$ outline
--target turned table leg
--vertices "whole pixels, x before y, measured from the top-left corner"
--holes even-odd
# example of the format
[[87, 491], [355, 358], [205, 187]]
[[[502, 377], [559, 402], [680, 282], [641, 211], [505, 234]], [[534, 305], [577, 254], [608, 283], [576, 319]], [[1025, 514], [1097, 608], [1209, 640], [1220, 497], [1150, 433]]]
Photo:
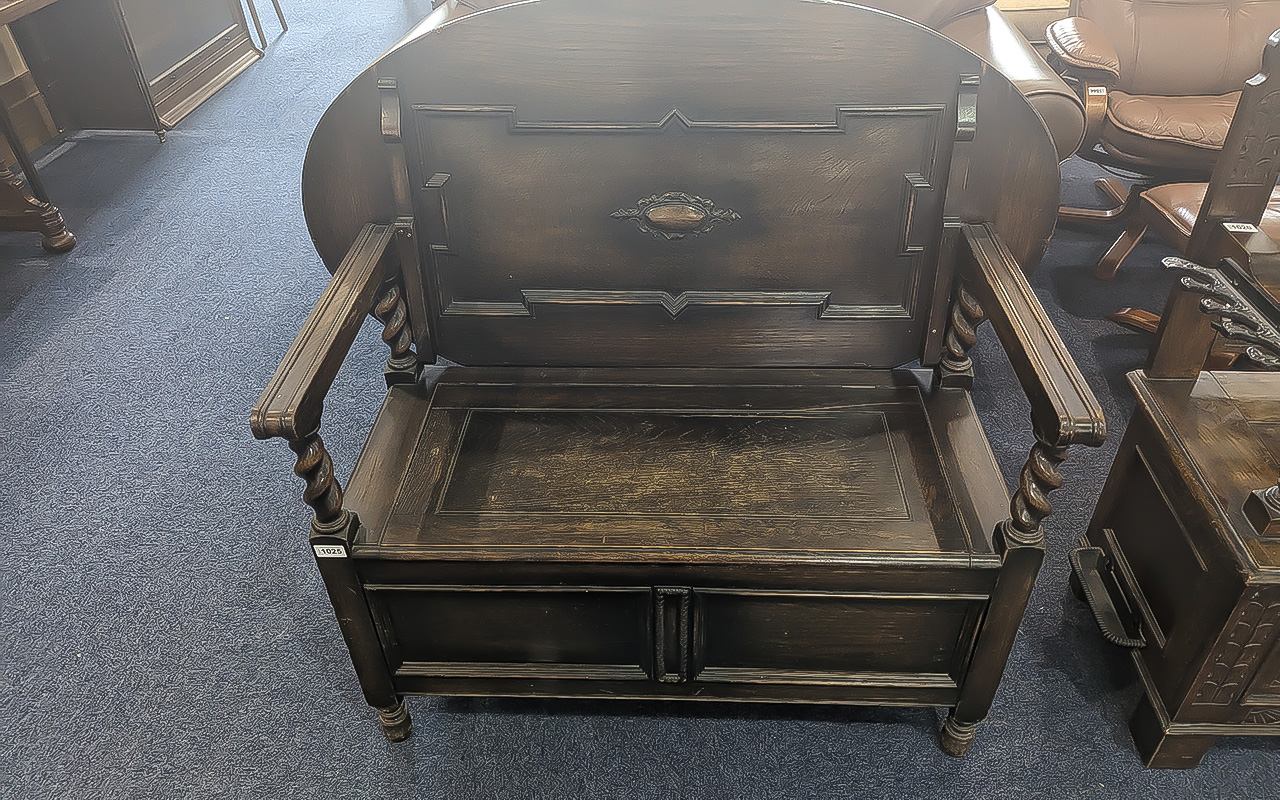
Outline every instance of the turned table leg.
[[25, 184], [7, 167], [0, 167], [0, 230], [26, 230], [42, 233], [42, 245], [45, 250], [57, 253], [69, 252], [76, 244], [76, 238], [67, 228], [60, 210], [51, 203], [34, 163], [13, 126], [7, 110], [0, 103], [0, 129], [26, 179]]

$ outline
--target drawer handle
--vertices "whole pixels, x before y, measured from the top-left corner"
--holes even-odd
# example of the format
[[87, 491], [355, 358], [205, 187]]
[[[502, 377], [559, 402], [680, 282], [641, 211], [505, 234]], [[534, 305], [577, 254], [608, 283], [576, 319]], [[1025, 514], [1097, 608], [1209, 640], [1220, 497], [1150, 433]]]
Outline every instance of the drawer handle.
[[690, 678], [690, 622], [691, 590], [684, 587], [655, 587], [653, 596], [654, 602], [654, 679], [664, 683], [682, 683]]
[[1114, 571], [1101, 548], [1094, 547], [1081, 547], [1070, 552], [1069, 556], [1072, 572], [1072, 587], [1087, 603], [1105, 640], [1122, 647], [1143, 648], [1147, 642], [1141, 630], [1140, 617], [1117, 580]]
[[699, 236], [711, 230], [719, 223], [729, 224], [742, 218], [734, 210], [717, 208], [713, 201], [683, 192], [667, 192], [638, 200], [634, 207], [621, 208], [609, 214], [612, 218], [633, 222], [640, 231], [658, 238], [673, 240], [681, 239], [687, 236]]

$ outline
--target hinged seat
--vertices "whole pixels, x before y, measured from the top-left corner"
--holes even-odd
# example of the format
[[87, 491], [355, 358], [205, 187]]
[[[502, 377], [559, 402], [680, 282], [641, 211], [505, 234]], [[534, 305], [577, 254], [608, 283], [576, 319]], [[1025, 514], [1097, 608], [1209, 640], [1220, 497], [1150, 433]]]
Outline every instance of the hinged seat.
[[[943, 748], [963, 755], [991, 705], [1044, 551], [1043, 521], [1070, 445], [1099, 445], [1105, 433], [1100, 409], [1028, 285], [1021, 265], [1037, 261], [1052, 227], [1057, 198], [1057, 155], [1040, 119], [1009, 80], [939, 34], [894, 16], [847, 4], [767, 0], [537, 0], [456, 17], [443, 8], [353, 83], [327, 112], [312, 140], [302, 181], [309, 228], [333, 279], [252, 413], [254, 435], [288, 439], [314, 516], [310, 541], [365, 693], [393, 741], [410, 734], [405, 694], [637, 697], [948, 706]], [[388, 396], [343, 494], [319, 431], [325, 394], [367, 313], [383, 323]], [[990, 319], [1029, 399], [1036, 441], [1011, 499], [969, 399], [977, 328]], [[456, 364], [427, 386], [421, 368], [440, 357]]]
[[[433, 388], [394, 386], [347, 488], [347, 503], [361, 509], [362, 527], [354, 545], [364, 558], [397, 558], [409, 553], [439, 558], [614, 560], [639, 556], [656, 561], [678, 561], [694, 554], [703, 560], [794, 563], [907, 559], [966, 566], [976, 557], [998, 566], [990, 540], [993, 522], [958, 504], [955, 496], [1006, 494], [990, 451], [973, 453], [963, 466], [950, 446], [955, 432], [981, 443], [981, 428], [966, 391], [945, 389], [928, 396], [908, 373], [813, 371], [792, 375], [786, 371], [466, 369], [449, 369]], [[406, 434], [401, 420], [418, 420]]]

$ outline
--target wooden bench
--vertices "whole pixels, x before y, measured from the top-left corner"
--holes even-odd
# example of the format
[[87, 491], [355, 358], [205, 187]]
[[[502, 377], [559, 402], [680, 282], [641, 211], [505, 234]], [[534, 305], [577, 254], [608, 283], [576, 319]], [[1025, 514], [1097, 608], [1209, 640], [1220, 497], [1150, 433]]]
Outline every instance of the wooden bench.
[[[335, 100], [315, 132], [303, 174], [304, 204], [317, 249], [335, 275], [252, 413], [254, 435], [288, 439], [313, 510], [311, 543], [364, 691], [393, 741], [410, 734], [405, 694], [663, 698], [949, 706], [943, 741], [948, 753], [963, 754], [990, 707], [1044, 552], [1043, 522], [1069, 446], [1103, 441], [1102, 412], [1030, 289], [1019, 264], [1037, 261], [1052, 227], [1058, 196], [1056, 154], [1041, 121], [1006, 79], [942, 36], [895, 17], [838, 2], [542, 0], [461, 16], [444, 6]], [[343, 494], [319, 433], [324, 395], [368, 313], [384, 324], [389, 392]], [[1030, 400], [1036, 441], [1011, 501], [969, 396], [976, 327], [989, 318]], [[428, 386], [420, 369], [440, 356], [457, 364]]]

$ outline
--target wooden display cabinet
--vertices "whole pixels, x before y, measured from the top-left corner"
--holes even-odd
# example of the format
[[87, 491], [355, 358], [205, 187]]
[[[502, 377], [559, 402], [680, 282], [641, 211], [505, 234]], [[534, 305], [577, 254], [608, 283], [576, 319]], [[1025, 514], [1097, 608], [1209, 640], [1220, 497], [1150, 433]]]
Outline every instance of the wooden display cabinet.
[[13, 23], [13, 32], [60, 128], [67, 129], [113, 129], [166, 131], [262, 56], [262, 51], [252, 42], [239, 0], [59, 0]]

